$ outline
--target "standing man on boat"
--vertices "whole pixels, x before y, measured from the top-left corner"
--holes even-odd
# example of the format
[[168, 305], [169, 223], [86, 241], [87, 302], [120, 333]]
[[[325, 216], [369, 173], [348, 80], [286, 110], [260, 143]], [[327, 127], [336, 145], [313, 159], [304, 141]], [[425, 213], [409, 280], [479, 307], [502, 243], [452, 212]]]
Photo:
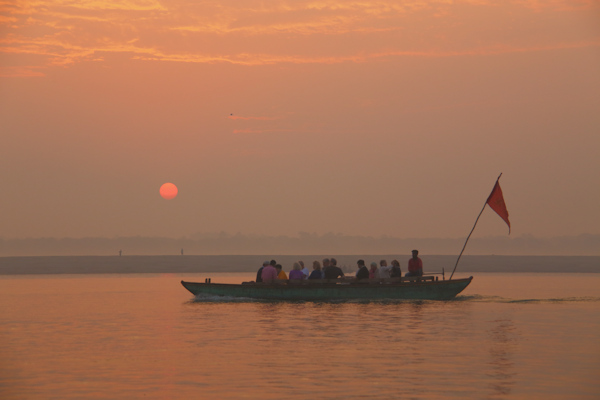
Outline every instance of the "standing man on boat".
[[423, 276], [423, 265], [422, 261], [418, 256], [418, 250], [412, 250], [412, 257], [408, 262], [408, 271], [405, 276], [407, 277], [414, 276]]

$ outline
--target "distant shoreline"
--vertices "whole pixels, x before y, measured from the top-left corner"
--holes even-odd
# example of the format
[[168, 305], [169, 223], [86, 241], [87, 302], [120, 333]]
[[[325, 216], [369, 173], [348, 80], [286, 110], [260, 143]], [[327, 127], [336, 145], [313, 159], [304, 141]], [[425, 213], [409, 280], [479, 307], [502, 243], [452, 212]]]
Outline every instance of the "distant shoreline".
[[[295, 261], [303, 260], [310, 269], [313, 260], [320, 260], [329, 256], [317, 255], [281, 255], [277, 256], [251, 255], [222, 255], [216, 256], [171, 255], [167, 256], [42, 256], [20, 257], [0, 257], [0, 275], [72, 274], [116, 274], [139, 273], [193, 273], [216, 272], [255, 272], [265, 260], [276, 259], [288, 272]], [[600, 256], [541, 256], [463, 255], [456, 272], [499, 272], [596, 273], [600, 273]], [[402, 271], [406, 271], [407, 261], [410, 255], [383, 255], [348, 255], [336, 256], [339, 265], [349, 272], [356, 271], [356, 260], [362, 259], [369, 263], [373, 261], [399, 259]], [[453, 255], [422, 255], [426, 273], [441, 273], [443, 268], [446, 274], [452, 273], [457, 256]]]
[[[0, 257], [37, 256], [137, 255], [191, 255], [240, 254], [244, 255], [283, 254], [386, 254], [409, 253], [413, 248], [421, 249], [423, 254], [457, 255], [465, 242], [465, 238], [412, 238], [356, 236], [331, 233], [321, 234], [300, 233], [296, 236], [273, 236], [218, 233], [178, 238], [134, 236], [109, 238], [97, 237], [73, 238], [0, 238]], [[479, 255], [515, 255], [600, 256], [600, 234], [582, 234], [574, 236], [540, 238], [529, 235], [476, 237], [470, 239], [466, 254]]]

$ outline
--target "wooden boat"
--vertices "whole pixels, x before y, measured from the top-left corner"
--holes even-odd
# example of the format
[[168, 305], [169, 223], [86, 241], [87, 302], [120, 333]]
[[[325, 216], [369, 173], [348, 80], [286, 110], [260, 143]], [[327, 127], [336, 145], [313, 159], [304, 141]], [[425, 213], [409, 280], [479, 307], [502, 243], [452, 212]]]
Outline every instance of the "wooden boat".
[[411, 300], [451, 300], [471, 283], [472, 277], [463, 279], [445, 280], [437, 280], [432, 276], [423, 276], [421, 277], [378, 279], [373, 279], [357, 281], [353, 278], [345, 278], [333, 280], [279, 280], [269, 283], [245, 282], [241, 284], [227, 284], [211, 283], [208, 278], [205, 283], [187, 282], [181, 281], [182, 285], [193, 294], [197, 296], [220, 296], [236, 298], [246, 298], [268, 300], [292, 300], [319, 301], [359, 299], [364, 300], [404, 299]]

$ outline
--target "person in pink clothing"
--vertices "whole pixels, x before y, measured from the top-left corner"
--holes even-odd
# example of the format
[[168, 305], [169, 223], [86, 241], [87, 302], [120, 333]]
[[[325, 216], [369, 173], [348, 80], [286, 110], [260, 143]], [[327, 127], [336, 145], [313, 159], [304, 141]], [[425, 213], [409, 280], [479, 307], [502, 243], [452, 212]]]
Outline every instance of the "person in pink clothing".
[[369, 278], [371, 279], [375, 278], [379, 278], [379, 273], [378, 269], [377, 264], [376, 262], [372, 262], [370, 265]]
[[278, 276], [278, 272], [274, 266], [269, 264], [263, 268], [261, 276], [264, 283], [270, 283], [274, 280], [276, 280]]

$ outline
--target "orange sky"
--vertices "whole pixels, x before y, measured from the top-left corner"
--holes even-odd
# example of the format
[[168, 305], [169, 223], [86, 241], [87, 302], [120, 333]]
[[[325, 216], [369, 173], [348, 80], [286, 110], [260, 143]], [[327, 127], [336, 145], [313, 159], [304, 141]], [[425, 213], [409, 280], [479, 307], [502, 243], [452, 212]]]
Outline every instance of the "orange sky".
[[[499, 172], [514, 235], [557, 236], [600, 232], [600, 3], [596, 1], [269, 1], [230, 0], [205, 2], [169, 1], [0, 1], [0, 175], [3, 191], [0, 201], [0, 237], [185, 236], [201, 231], [294, 236], [299, 232], [408, 237], [466, 237]], [[476, 231], [478, 236], [507, 234], [507, 227], [490, 209], [484, 213]], [[167, 181], [176, 184], [180, 192], [174, 200], [161, 199], [158, 188]]]

